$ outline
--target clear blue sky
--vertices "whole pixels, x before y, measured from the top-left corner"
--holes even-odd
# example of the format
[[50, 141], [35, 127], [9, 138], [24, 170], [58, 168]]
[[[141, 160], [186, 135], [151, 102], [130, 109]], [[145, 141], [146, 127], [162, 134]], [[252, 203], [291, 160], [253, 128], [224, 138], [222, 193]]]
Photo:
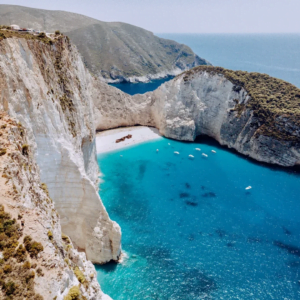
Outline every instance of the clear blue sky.
[[13, 4], [53, 10], [62, 10], [74, 12], [86, 15], [104, 21], [120, 21], [139, 26], [157, 33], [267, 33], [300, 32], [300, 0], [70, 0], [50, 0], [46, 1], [36, 0], [23, 0], [0, 1], [1, 4]]

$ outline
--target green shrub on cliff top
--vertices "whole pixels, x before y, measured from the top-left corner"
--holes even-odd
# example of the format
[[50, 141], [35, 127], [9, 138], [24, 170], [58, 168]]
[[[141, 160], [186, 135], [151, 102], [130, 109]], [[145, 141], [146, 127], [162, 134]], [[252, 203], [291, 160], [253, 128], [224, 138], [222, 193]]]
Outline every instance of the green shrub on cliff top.
[[248, 102], [246, 106], [240, 106], [236, 107], [239, 116], [247, 109], [253, 110], [253, 116], [258, 120], [259, 128], [258, 134], [275, 137], [280, 140], [289, 141], [299, 143], [299, 137], [295, 132], [295, 135], [288, 132], [279, 117], [283, 117], [288, 119], [293, 124], [300, 127], [300, 89], [293, 85], [280, 79], [272, 77], [266, 74], [254, 73], [250, 73], [242, 71], [234, 71], [225, 69], [220, 67], [204, 66], [199, 66], [183, 73], [183, 78], [185, 82], [188, 82], [194, 74], [205, 72], [212, 74], [220, 74], [222, 75], [234, 84], [233, 90], [237, 92], [244, 88], [251, 98]]

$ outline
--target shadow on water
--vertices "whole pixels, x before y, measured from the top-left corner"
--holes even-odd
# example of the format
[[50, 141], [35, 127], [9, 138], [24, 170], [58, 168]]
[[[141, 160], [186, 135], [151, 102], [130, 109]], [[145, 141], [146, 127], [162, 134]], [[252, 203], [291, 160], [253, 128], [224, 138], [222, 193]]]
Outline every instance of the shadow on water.
[[280, 241], [274, 241], [273, 244], [279, 248], [285, 250], [289, 253], [296, 256], [300, 257], [300, 248], [299, 248], [295, 246], [286, 244]]
[[138, 179], [141, 180], [143, 179], [147, 168], [147, 164], [150, 162], [146, 160], [142, 160], [137, 162], [139, 166], [139, 168]]
[[103, 265], [97, 265], [97, 264], [95, 265], [96, 271], [100, 270], [105, 272], [106, 273], [114, 272], [116, 269], [118, 265], [119, 264], [113, 261], [111, 261]]
[[[112, 166], [114, 170], [119, 170], [118, 176], [109, 178], [115, 188], [115, 195], [119, 195], [117, 198], [113, 198], [109, 205], [109, 211], [125, 221], [131, 220], [133, 225], [135, 222], [142, 223], [146, 222], [148, 214], [148, 208], [149, 204], [147, 199], [145, 195], [141, 189], [132, 189], [133, 184], [133, 180], [129, 171], [125, 168], [123, 168], [123, 164], [116, 162]], [[146, 165], [143, 161], [138, 167], [139, 173], [139, 179], [142, 179], [146, 170]], [[117, 199], [122, 199], [122, 206], [120, 203]], [[125, 206], [128, 209], [124, 209]], [[122, 178], [122, 180], [119, 179]]]
[[197, 143], [202, 143], [220, 150], [227, 151], [237, 156], [246, 160], [255, 165], [266, 168], [272, 171], [277, 171], [284, 172], [295, 175], [299, 177], [300, 177], [300, 166], [288, 167], [284, 167], [276, 165], [272, 165], [267, 163], [261, 162], [259, 162], [252, 158], [239, 153], [235, 149], [229, 148], [225, 146], [220, 145], [217, 141], [210, 137], [206, 136], [197, 136], [197, 137], [194, 142], [185, 142], [186, 143], [192, 143], [196, 142]]

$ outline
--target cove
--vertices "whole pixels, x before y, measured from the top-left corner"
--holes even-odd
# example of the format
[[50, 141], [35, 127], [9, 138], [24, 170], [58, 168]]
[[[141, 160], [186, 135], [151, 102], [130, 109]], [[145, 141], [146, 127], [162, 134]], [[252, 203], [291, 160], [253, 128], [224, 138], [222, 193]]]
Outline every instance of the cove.
[[[205, 138], [197, 139], [195, 143], [184, 143], [163, 138], [156, 141], [145, 143], [117, 151], [99, 155], [98, 160], [103, 176], [99, 193], [111, 218], [120, 224], [123, 236], [122, 247], [127, 256], [122, 264], [113, 263], [102, 266], [96, 266], [98, 280], [104, 292], [116, 300], [135, 299], [263, 299], [300, 299], [300, 175], [297, 171], [273, 168], [256, 163], [222, 147], [213, 141]], [[250, 185], [254, 187], [249, 192], [244, 189]], [[205, 159], [201, 153], [205, 153], [209, 156]], [[180, 155], [175, 155], [173, 151], [178, 151]], [[189, 158], [190, 153], [195, 159]]]
[[142, 94], [156, 90], [159, 86], [168, 81], [174, 78], [174, 76], [169, 76], [161, 79], [153, 80], [147, 83], [122, 83], [108, 84], [115, 87], [119, 89], [128, 94], [133, 95], [138, 94]]

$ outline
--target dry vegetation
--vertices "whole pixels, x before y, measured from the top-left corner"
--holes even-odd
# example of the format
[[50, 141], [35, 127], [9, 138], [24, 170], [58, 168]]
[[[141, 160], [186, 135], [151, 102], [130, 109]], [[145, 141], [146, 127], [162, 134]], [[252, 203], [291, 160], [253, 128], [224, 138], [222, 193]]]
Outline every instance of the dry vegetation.
[[4, 207], [0, 204], [0, 250], [3, 255], [3, 259], [0, 259], [0, 286], [4, 295], [6, 300], [14, 299], [15, 300], [28, 299], [43, 300], [42, 296], [36, 294], [34, 290], [34, 281], [35, 273], [34, 268], [29, 261], [29, 256], [32, 258], [36, 258], [39, 252], [43, 251], [43, 247], [40, 243], [33, 241], [30, 236], [26, 236], [23, 241], [19, 241], [22, 235], [22, 230], [20, 225], [16, 219], [12, 219], [11, 215], [5, 212]]
[[23, 38], [29, 40], [37, 40], [42, 42], [46, 44], [52, 45], [54, 42], [53, 40], [49, 38], [44, 34], [42, 33], [38, 35], [36, 35], [26, 32], [22, 32], [7, 30], [6, 28], [9, 26], [0, 26], [0, 41], [4, 39], [16, 37], [17, 38]]

